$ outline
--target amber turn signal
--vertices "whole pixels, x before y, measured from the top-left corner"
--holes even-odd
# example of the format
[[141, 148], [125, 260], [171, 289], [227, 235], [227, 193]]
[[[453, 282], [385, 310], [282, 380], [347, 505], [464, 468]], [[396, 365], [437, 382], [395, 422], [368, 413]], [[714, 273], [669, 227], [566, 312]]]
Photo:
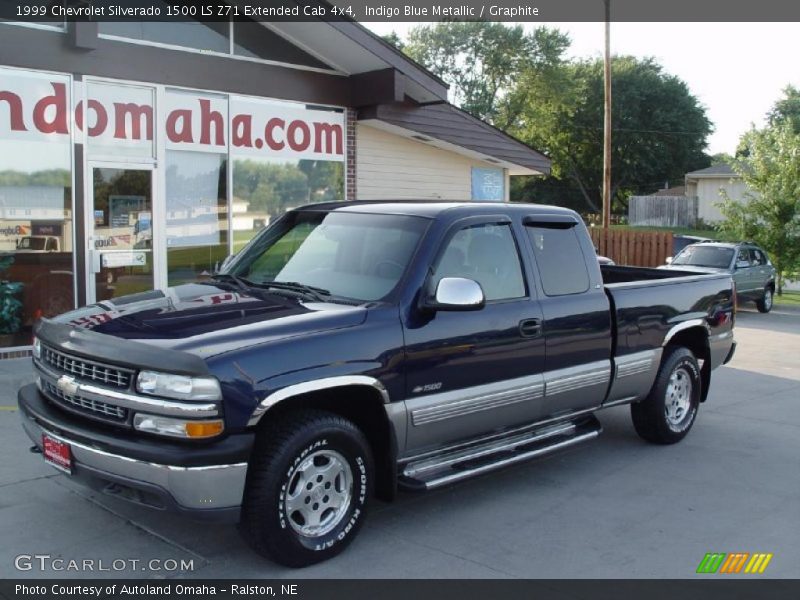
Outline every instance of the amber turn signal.
[[218, 435], [223, 431], [224, 425], [222, 420], [215, 420], [211, 421], [195, 421], [187, 422], [185, 426], [187, 437], [192, 438], [203, 438], [212, 437]]

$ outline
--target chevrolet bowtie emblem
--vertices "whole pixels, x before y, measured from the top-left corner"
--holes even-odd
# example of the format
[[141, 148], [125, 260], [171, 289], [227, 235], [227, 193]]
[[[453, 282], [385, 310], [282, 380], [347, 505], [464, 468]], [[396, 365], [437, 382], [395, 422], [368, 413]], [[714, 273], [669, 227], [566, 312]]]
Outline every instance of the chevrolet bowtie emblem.
[[77, 393], [78, 389], [78, 385], [76, 382], [74, 377], [66, 375], [63, 375], [58, 379], [57, 384], [58, 389], [64, 393], [68, 395], [73, 395]]

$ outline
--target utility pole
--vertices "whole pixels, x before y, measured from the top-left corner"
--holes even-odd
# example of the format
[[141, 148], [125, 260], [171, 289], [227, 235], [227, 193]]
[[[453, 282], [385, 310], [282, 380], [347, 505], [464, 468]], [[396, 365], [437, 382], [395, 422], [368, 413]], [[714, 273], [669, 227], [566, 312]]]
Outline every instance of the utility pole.
[[604, 143], [603, 166], [602, 215], [602, 225], [605, 230], [610, 226], [611, 206], [611, 84], [610, 28], [610, 6], [611, 0], [603, 0], [605, 5], [605, 42], [604, 65]]

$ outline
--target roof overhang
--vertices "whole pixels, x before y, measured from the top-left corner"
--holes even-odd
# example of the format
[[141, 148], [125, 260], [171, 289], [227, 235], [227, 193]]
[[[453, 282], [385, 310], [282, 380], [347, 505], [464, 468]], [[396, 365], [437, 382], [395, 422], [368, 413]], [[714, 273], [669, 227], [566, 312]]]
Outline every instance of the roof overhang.
[[447, 101], [448, 85], [388, 43], [356, 22], [344, 21], [299, 21], [274, 22], [262, 22], [261, 24], [316, 58], [330, 66], [333, 72], [346, 76], [351, 76], [390, 69], [396, 69], [405, 79], [404, 93], [418, 103]]
[[550, 173], [551, 160], [547, 157], [505, 133], [451, 105], [443, 103], [427, 106], [391, 105], [376, 105], [359, 110], [358, 122], [435, 147], [508, 169], [510, 175], [545, 175]]
[[685, 180], [712, 179], [724, 179], [728, 180], [741, 178], [741, 175], [736, 173], [724, 174], [719, 173], [711, 174], [694, 174], [690, 173], [685, 176]]

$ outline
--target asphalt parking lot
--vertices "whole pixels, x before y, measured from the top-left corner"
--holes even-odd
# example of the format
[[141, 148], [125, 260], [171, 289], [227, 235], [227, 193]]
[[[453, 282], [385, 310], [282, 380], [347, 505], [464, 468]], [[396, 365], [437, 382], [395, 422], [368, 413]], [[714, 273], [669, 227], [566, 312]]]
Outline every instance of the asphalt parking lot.
[[[201, 524], [150, 511], [79, 488], [27, 451], [30, 444], [19, 425], [15, 405], [15, 390], [32, 376], [27, 360], [0, 361], [0, 548], [0, 577], [85, 576], [272, 578], [691, 578], [706, 552], [767, 552], [775, 554], [762, 577], [800, 578], [800, 311], [777, 308], [769, 316], [750, 311], [739, 312], [736, 333], [739, 346], [733, 362], [715, 372], [710, 396], [689, 436], [677, 446], [659, 447], [643, 443], [634, 432], [626, 406], [599, 413], [605, 432], [600, 438], [565, 454], [511, 468], [428, 494], [404, 494], [393, 504], [376, 503], [365, 527], [348, 551], [331, 561], [299, 571], [279, 567], [258, 557], [242, 542], [233, 526]], [[15, 556], [41, 554], [68, 560], [161, 559], [193, 561], [192, 571], [142, 571], [139, 565], [115, 572], [17, 571]]]

